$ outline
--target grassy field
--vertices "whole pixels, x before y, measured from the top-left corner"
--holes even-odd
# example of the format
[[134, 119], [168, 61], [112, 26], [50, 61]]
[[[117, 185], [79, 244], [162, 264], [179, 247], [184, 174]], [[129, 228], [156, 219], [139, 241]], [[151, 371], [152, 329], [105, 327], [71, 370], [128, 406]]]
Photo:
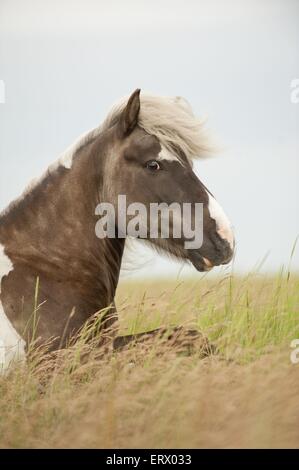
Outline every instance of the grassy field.
[[166, 328], [179, 325], [197, 329], [217, 347], [217, 352], [203, 358], [200, 343], [194, 342], [194, 351], [174, 348], [166, 341], [155, 339], [148, 344], [141, 344], [119, 353], [110, 353], [100, 358], [98, 349], [85, 344], [84, 335], [81, 342], [60, 354], [58, 358], [49, 358], [40, 363], [40, 353], [34, 355], [25, 370], [17, 370], [8, 377], [0, 378], [0, 447], [25, 447], [170, 448], [227, 447], [299, 447], [299, 365], [290, 362], [290, 341], [299, 337], [299, 277], [282, 272], [271, 278], [256, 274], [241, 278], [228, 275], [218, 278], [199, 277], [195, 280], [142, 282], [122, 281], [117, 293], [121, 332], [125, 334], [140, 332], [162, 326]]

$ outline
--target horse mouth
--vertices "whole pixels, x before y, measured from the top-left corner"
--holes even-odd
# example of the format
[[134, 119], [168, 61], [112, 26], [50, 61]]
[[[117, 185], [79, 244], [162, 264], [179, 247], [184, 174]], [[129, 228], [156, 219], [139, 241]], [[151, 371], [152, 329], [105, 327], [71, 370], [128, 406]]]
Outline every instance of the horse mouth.
[[218, 257], [214, 259], [212, 261], [208, 258], [195, 251], [191, 251], [189, 255], [189, 259], [197, 271], [203, 272], [207, 272], [211, 270], [213, 267], [228, 264], [232, 259], [233, 255], [233, 251], [227, 256], [222, 259]]
[[211, 270], [214, 266], [210, 260], [198, 254], [195, 255], [195, 257], [193, 253], [193, 256], [189, 258], [191, 262], [198, 272], [207, 272]]

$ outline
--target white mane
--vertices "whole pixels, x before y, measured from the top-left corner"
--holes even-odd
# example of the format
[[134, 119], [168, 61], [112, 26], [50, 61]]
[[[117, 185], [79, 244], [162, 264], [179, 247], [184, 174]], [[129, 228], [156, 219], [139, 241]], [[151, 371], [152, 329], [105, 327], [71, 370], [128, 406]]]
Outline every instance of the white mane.
[[[182, 152], [190, 161], [195, 158], [199, 158], [211, 152], [209, 140], [204, 129], [204, 123], [194, 116], [193, 111], [188, 101], [181, 97], [163, 97], [147, 94], [140, 94], [140, 100], [141, 104], [138, 125], [148, 133], [157, 137], [161, 145], [169, 151], [173, 153], [176, 149]], [[103, 132], [115, 124], [119, 118], [127, 103], [129, 97], [124, 97], [118, 103], [114, 105], [101, 125], [93, 129], [86, 132], [82, 135], [59, 156], [58, 160], [51, 165], [48, 170], [52, 171], [59, 166], [63, 166], [68, 169], [72, 167], [73, 158], [79, 149], [86, 145]], [[176, 156], [180, 159], [180, 154]]]
[[[189, 103], [183, 97], [163, 97], [146, 94], [140, 94], [140, 100], [141, 104], [138, 125], [148, 133], [157, 137], [161, 145], [165, 147], [168, 151], [172, 152], [176, 149], [183, 153], [188, 160], [201, 157], [211, 151], [207, 135], [204, 131], [204, 123], [194, 116], [193, 111]], [[126, 105], [128, 99], [126, 96], [112, 108], [99, 130], [102, 131], [110, 127], [116, 122]], [[181, 155], [177, 155], [179, 159]]]
[[[164, 97], [147, 94], [140, 94], [140, 100], [141, 104], [138, 125], [148, 133], [157, 137], [161, 145], [169, 151], [173, 153], [176, 148], [180, 151], [191, 161], [195, 158], [199, 158], [211, 152], [209, 140], [204, 129], [204, 122], [195, 117], [192, 109], [188, 101], [181, 97]], [[72, 159], [78, 150], [116, 123], [125, 107], [129, 97], [124, 97], [119, 102], [114, 105], [101, 125], [87, 132], [78, 138], [60, 157], [57, 163], [69, 168], [72, 166]]]
[[[181, 161], [181, 153], [191, 162], [194, 158], [199, 158], [209, 153], [211, 149], [208, 138], [204, 130], [204, 123], [194, 116], [193, 111], [188, 101], [181, 97], [164, 97], [141, 93], [140, 98], [141, 104], [138, 125], [148, 133], [157, 137], [161, 145], [174, 155]], [[128, 101], [128, 97], [124, 97], [118, 103], [114, 105], [101, 125], [83, 134], [68, 148], [59, 156], [58, 160], [53, 163], [44, 173], [41, 177], [33, 179], [25, 189], [20, 197], [9, 205], [0, 215], [6, 213], [18, 200], [22, 199], [50, 173], [60, 166], [70, 169], [72, 167], [73, 159], [79, 149], [85, 146], [104, 131], [114, 125], [118, 120]]]

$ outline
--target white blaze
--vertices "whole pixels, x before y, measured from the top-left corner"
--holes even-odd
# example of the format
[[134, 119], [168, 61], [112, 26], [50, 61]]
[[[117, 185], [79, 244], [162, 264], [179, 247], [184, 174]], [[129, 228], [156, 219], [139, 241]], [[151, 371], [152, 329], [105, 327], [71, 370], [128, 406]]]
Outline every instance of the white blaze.
[[161, 150], [158, 155], [158, 160], [174, 161], [179, 162], [181, 162], [180, 161], [177, 156], [171, 153], [166, 147], [162, 146]]
[[211, 217], [215, 220], [217, 232], [221, 238], [227, 240], [232, 250], [234, 249], [234, 236], [232, 226], [228, 218], [224, 212], [222, 208], [215, 198], [209, 194], [209, 202], [208, 207]]
[[[7, 370], [12, 362], [21, 360], [25, 358], [25, 342], [19, 335], [7, 317], [0, 299], [0, 374]], [[0, 243], [0, 295], [1, 293], [1, 286], [2, 278], [7, 275], [13, 270], [13, 266], [10, 260], [4, 252], [4, 248]]]

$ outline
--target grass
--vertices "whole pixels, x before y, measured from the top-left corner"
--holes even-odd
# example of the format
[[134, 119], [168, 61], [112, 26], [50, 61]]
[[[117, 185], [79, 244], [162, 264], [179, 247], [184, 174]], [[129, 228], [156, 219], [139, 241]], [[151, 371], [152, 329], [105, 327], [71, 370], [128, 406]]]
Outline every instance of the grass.
[[91, 327], [86, 327], [79, 342], [54, 357], [48, 357], [41, 362], [41, 351], [32, 354], [27, 367], [16, 370], [7, 377], [0, 377], [0, 447], [28, 447], [170, 448], [225, 447], [299, 447], [299, 364], [291, 364], [290, 357], [292, 340], [299, 337], [299, 277], [282, 270], [275, 278], [256, 274], [240, 277], [229, 275], [219, 278], [205, 278], [195, 280], [142, 282], [122, 281], [117, 292], [117, 303], [120, 316], [120, 329], [123, 334], [137, 333], [162, 326], [169, 327], [180, 325], [201, 330], [218, 349], [218, 353], [203, 359], [197, 349], [190, 355], [179, 353], [159, 339], [153, 340], [147, 347], [140, 345], [118, 353], [109, 352], [104, 356], [92, 345], [85, 344]]

